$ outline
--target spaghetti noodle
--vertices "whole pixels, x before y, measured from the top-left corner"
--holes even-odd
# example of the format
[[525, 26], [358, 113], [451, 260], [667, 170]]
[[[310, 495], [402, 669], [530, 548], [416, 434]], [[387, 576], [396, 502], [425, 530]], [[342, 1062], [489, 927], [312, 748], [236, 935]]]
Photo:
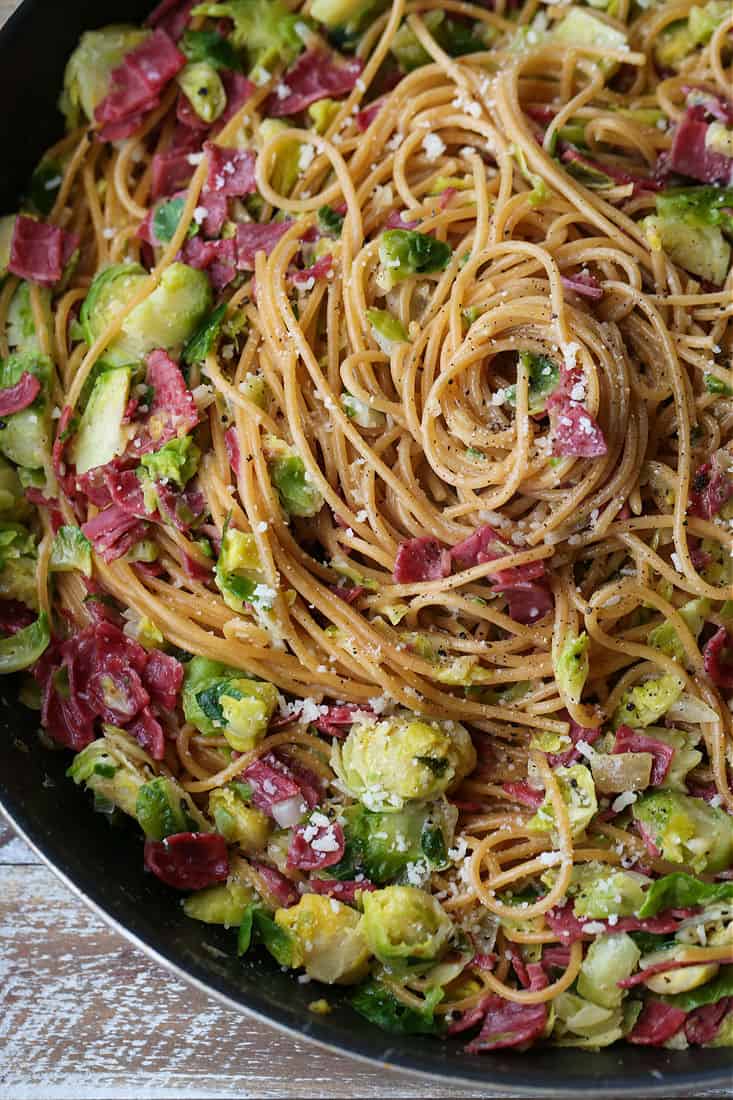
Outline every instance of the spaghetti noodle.
[[0, 294], [3, 511], [3, 670], [31, 669], [47, 734], [76, 753], [70, 776], [94, 791], [99, 808], [136, 818], [146, 835], [145, 865], [170, 886], [189, 890], [188, 915], [239, 927], [240, 951], [258, 938], [281, 962], [323, 982], [356, 985], [353, 1007], [388, 1030], [457, 1034], [474, 1029], [468, 1052], [551, 1042], [595, 1048], [617, 1041], [678, 1046], [731, 1042], [733, 816], [730, 691], [733, 687], [733, 397], [731, 14], [719, 3], [480, 6], [458, 0], [395, 0], [388, 9], [316, 0], [297, 12], [270, 0], [193, 4], [166, 0], [143, 31], [118, 27], [86, 35], [69, 65], [63, 102], [71, 130], [38, 167], [22, 214], [4, 220], [8, 273]]

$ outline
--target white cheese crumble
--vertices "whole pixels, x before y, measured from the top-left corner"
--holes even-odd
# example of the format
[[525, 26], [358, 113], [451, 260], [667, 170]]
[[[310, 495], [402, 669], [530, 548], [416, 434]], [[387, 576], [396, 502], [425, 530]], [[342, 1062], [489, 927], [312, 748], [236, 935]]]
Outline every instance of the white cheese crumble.
[[444, 143], [437, 134], [431, 133], [425, 136], [422, 143], [422, 147], [428, 160], [433, 161], [437, 160], [445, 151], [446, 147]]

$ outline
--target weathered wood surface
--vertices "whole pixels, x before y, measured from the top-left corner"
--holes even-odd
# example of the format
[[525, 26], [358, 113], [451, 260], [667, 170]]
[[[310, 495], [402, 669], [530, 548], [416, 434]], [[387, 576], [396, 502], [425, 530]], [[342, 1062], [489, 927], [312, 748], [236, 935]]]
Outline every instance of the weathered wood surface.
[[160, 1100], [171, 1097], [193, 1100], [217, 1097], [257, 1098], [262, 1097], [460, 1097], [467, 1093], [384, 1071], [375, 1071], [342, 1056], [328, 1054], [223, 1008], [175, 979], [116, 934], [75, 899], [11, 832], [0, 824], [0, 1100]]

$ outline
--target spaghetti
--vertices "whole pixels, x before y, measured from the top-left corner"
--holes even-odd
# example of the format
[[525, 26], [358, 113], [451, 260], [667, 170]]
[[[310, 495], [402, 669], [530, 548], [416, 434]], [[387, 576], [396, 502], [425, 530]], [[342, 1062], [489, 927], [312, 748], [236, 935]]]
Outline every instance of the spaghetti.
[[731, 15], [722, 4], [496, 5], [489, 9], [459, 0], [401, 0], [362, 13], [320, 0], [293, 12], [275, 0], [160, 4], [145, 30], [113, 28], [85, 36], [66, 73], [67, 136], [43, 158], [22, 214], [5, 220], [8, 274], [0, 292], [3, 424], [3, 670], [31, 669], [47, 734], [77, 754], [69, 772], [108, 811], [136, 818], [146, 834], [145, 865], [170, 886], [189, 890], [188, 915], [239, 927], [240, 951], [259, 939], [280, 962], [328, 984], [356, 985], [353, 1007], [388, 1030], [456, 1034], [474, 1029], [468, 1052], [548, 1042], [597, 1048], [618, 1041], [674, 1046], [730, 1042], [733, 819], [730, 692], [733, 687], [733, 399]]

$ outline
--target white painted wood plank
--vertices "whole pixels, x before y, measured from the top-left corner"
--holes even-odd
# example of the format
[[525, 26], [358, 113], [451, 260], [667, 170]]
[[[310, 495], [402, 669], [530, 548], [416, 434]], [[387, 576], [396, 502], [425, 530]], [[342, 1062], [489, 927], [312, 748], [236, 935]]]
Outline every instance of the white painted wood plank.
[[466, 1093], [383, 1071], [373, 1071], [344, 1057], [328, 1054], [224, 1009], [210, 999], [180, 983], [115, 934], [84, 907], [42, 866], [0, 867], [0, 1098], [11, 1100], [80, 1100], [87, 1098], [158, 1100], [168, 1097], [202, 1098], [233, 1096], [246, 1100], [264, 1097], [460, 1097]]

